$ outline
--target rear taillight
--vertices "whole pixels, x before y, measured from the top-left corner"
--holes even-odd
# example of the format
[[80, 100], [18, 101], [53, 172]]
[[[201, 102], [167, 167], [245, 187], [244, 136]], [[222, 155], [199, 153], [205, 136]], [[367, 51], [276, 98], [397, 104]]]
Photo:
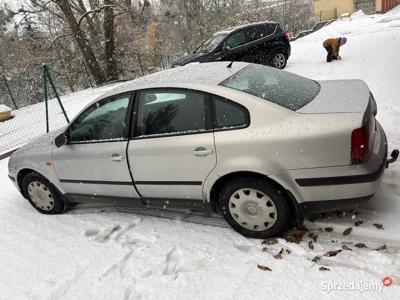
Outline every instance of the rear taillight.
[[289, 33], [285, 33], [284, 36], [285, 39], [289, 41], [290, 38]]
[[369, 153], [369, 146], [371, 133], [371, 129], [370, 122], [366, 123], [362, 128], [360, 128], [353, 130], [352, 134], [351, 147], [351, 154], [352, 162], [356, 164], [362, 163], [363, 162], [367, 160]]

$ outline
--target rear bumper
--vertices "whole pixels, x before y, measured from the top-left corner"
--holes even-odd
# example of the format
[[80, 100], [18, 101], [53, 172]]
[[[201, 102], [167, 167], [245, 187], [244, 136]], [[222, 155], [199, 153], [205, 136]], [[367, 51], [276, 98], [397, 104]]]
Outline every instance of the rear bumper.
[[305, 214], [308, 212], [320, 212], [343, 208], [356, 205], [359, 202], [363, 202], [375, 194], [381, 182], [387, 163], [388, 148], [386, 136], [381, 126], [377, 122], [377, 129], [374, 143], [369, 160], [366, 163], [358, 165], [350, 165], [330, 167], [288, 170], [279, 174], [275, 175], [273, 179], [282, 184], [292, 194], [299, 206], [305, 210]]
[[303, 216], [308, 216], [319, 213], [333, 211], [337, 210], [357, 208], [360, 205], [368, 201], [373, 195], [362, 197], [349, 199], [331, 200], [320, 201], [306, 202], [302, 203], [300, 206]]

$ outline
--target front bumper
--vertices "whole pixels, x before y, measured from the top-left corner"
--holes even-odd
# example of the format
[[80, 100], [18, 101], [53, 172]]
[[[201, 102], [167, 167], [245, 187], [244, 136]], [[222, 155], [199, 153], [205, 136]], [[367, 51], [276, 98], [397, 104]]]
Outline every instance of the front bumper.
[[9, 172], [8, 177], [10, 180], [14, 185], [17, 189], [17, 190], [21, 192], [21, 191], [18, 184], [17, 179], [15, 174], [10, 173]]

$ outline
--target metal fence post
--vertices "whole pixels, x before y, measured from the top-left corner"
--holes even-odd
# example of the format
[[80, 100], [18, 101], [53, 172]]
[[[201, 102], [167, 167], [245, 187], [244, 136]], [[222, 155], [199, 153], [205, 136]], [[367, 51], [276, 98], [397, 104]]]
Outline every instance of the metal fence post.
[[46, 69], [46, 65], [43, 65], [43, 76], [44, 92], [45, 104], [46, 122], [46, 132], [49, 133], [49, 122], [48, 105], [48, 93], [47, 82]]
[[44, 71], [44, 76], [47, 77], [55, 95], [61, 108], [65, 118], [68, 124], [70, 123], [70, 121], [67, 115], [65, 110], [58, 93], [54, 83], [51, 76], [50, 72], [46, 64], [43, 65]]
[[15, 109], [18, 109], [18, 105], [17, 107], [15, 100], [13, 96], [7, 80], [5, 76], [3, 74], [2, 76], [4, 81], [7, 89], [11, 98], [12, 101]]

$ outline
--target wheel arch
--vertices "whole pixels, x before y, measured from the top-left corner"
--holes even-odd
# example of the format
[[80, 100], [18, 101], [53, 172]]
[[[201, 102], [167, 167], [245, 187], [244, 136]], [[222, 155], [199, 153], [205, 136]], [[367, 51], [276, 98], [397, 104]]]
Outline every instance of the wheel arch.
[[261, 179], [267, 182], [275, 187], [283, 193], [288, 202], [290, 210], [291, 219], [296, 226], [300, 226], [303, 224], [304, 218], [303, 212], [301, 207], [291, 191], [283, 186], [279, 183], [273, 179], [266, 175], [260, 173], [249, 171], [239, 171], [226, 174], [215, 181], [212, 186], [209, 195], [209, 202], [211, 207], [214, 212], [218, 213], [218, 202], [220, 194], [224, 186], [231, 181], [235, 179], [246, 177], [251, 177]]
[[23, 168], [25, 169], [20, 170], [17, 174], [16, 180], [19, 188], [22, 194], [25, 198], [27, 198], [27, 194], [26, 196], [23, 188], [23, 184], [22, 184], [24, 179], [28, 174], [32, 173], [36, 173], [42, 176], [44, 176], [35, 170], [27, 168]]
[[69, 200], [65, 198], [64, 195], [56, 185], [50, 180], [40, 172], [34, 169], [30, 168], [26, 168], [19, 170], [16, 177], [16, 181], [20, 190], [21, 193], [26, 199], [27, 197], [23, 188], [23, 181], [24, 179], [28, 174], [35, 173], [39, 175], [48, 181], [54, 188], [58, 194], [59, 194], [63, 201], [67, 203], [68, 201]]

